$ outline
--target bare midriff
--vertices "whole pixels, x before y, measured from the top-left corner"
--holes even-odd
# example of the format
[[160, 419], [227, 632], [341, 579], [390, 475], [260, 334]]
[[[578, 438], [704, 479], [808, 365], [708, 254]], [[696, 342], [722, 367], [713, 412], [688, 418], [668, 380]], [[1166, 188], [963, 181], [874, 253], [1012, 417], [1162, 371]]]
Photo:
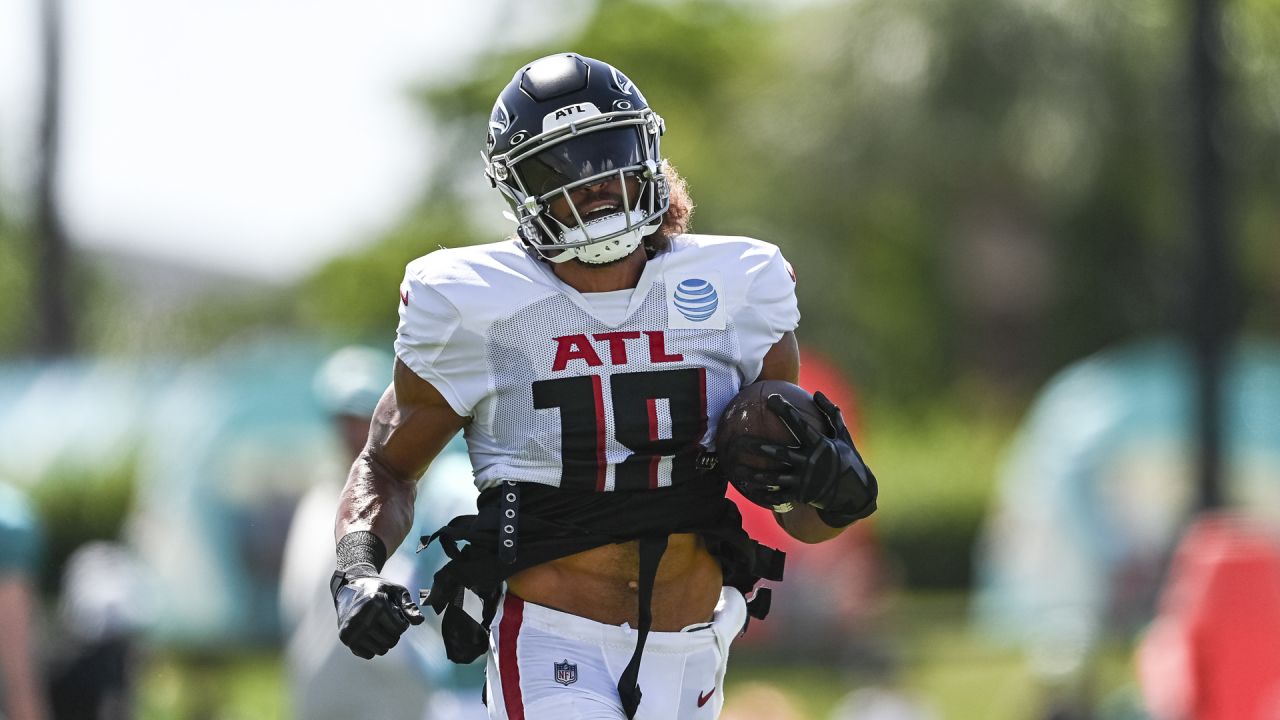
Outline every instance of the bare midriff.
[[[639, 550], [635, 541], [602, 546], [523, 570], [507, 579], [508, 590], [527, 601], [607, 624], [616, 625], [627, 623], [634, 627], [638, 626]], [[690, 625], [710, 621], [721, 590], [722, 574], [719, 565], [697, 534], [671, 534], [658, 569], [651, 605], [654, 631], [678, 631]]]

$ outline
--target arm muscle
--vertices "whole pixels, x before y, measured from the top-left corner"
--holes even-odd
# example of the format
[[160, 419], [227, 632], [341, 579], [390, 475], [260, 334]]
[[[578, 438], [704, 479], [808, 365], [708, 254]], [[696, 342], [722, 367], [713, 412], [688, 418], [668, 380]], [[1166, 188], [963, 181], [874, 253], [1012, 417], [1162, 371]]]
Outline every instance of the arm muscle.
[[378, 536], [389, 552], [398, 546], [411, 527], [417, 481], [433, 459], [467, 420], [453, 411], [439, 391], [397, 359], [395, 366], [393, 383], [383, 395], [374, 414], [366, 446], [354, 463], [342, 492], [335, 529], [335, 540], [352, 531], [368, 530]]

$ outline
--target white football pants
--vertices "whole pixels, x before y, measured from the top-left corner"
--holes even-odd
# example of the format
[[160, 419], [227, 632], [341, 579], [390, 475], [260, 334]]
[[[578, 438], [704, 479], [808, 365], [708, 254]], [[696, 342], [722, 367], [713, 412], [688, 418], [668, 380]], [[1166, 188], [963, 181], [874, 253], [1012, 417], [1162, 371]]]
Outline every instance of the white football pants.
[[[502, 599], [491, 626], [487, 671], [486, 698], [490, 720], [626, 720], [616, 685], [635, 648], [637, 632], [627, 625], [608, 625], [527, 602], [508, 593]], [[709, 720], [718, 716], [723, 705], [723, 684], [730, 643], [742, 630], [747, 618], [745, 598], [737, 589], [724, 586], [711, 623], [693, 625], [678, 632], [650, 632], [647, 638], [639, 673], [639, 685], [643, 694], [635, 720]]]

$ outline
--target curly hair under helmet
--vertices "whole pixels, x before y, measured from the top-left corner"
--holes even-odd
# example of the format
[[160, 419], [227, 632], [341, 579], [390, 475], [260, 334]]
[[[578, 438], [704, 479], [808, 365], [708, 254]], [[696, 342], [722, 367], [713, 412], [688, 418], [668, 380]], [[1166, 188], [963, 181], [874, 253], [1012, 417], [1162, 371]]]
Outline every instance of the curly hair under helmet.
[[695, 206], [690, 195], [686, 181], [669, 162], [664, 161], [664, 172], [667, 179], [670, 203], [657, 232], [645, 239], [644, 247], [650, 257], [669, 249], [670, 238], [688, 232]]

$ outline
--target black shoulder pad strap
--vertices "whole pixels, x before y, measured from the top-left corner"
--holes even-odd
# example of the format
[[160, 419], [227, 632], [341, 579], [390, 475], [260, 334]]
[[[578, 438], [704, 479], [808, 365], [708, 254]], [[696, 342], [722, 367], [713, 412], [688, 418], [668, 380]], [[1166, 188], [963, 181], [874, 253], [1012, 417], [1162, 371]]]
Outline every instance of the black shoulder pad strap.
[[764, 579], [775, 581], [783, 581], [786, 553], [782, 551], [766, 546], [752, 539], [753, 548], [752, 567], [752, 572]]
[[636, 644], [631, 658], [621, 675], [617, 686], [624, 711], [628, 719], [634, 718], [643, 694], [638, 683], [638, 674], [645, 644], [652, 625], [651, 601], [658, 567], [668, 544], [668, 537], [664, 535], [639, 538], [638, 608], [639, 612]]
[[771, 589], [767, 588], [759, 588], [755, 592], [753, 597], [747, 602], [748, 616], [756, 619], [761, 620], [766, 619], [771, 607]]

